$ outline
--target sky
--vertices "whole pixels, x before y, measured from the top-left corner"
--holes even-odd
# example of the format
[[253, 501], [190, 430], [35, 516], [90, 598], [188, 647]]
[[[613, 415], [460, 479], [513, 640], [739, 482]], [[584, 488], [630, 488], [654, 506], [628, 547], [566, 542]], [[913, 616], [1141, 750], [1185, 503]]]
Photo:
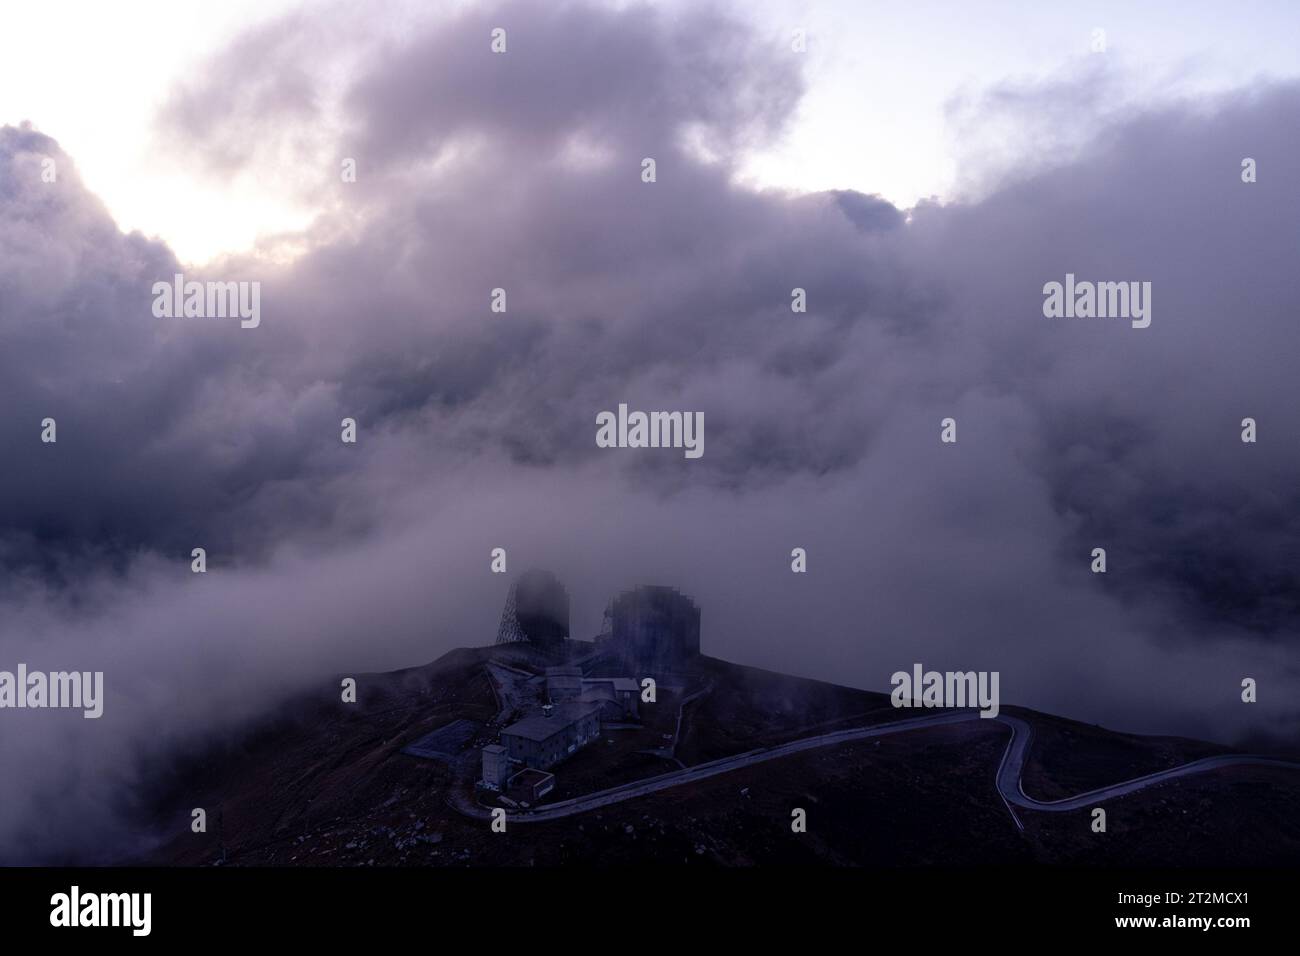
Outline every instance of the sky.
[[[1065, 5], [1013, 0], [968, 4], [930, 0], [911, 2], [797, 2], [762, 0], [744, 5], [744, 18], [775, 45], [789, 43], [794, 30], [805, 30], [804, 93], [783, 136], [748, 153], [736, 176], [756, 186], [800, 191], [851, 189], [880, 195], [904, 209], [929, 196], [953, 200], [979, 191], [957, 165], [964, 139], [981, 135], [960, 121], [963, 103], [1008, 80], [1049, 77], [1092, 54], [1093, 29], [1105, 30], [1108, 62], [1162, 92], [1223, 90], [1300, 73], [1291, 37], [1297, 14], [1287, 0], [1245, 3], [1229, 10], [1215, 2], [1082, 2]], [[475, 5], [469, 2], [415, 3], [387, 0], [372, 11], [329, 2], [299, 4], [291, 0], [138, 0], [112, 6], [79, 0], [52, 0], [37, 4], [9, 4], [0, 43], [0, 123], [32, 122], [76, 158], [82, 177], [123, 229], [163, 239], [187, 263], [255, 249], [260, 238], [303, 229], [321, 212], [320, 197], [305, 192], [277, 156], [241, 177], [216, 176], [175, 145], [156, 119], [172, 95], [241, 32], [298, 10], [314, 10], [319, 20], [360, 24], [355, 35], [396, 37]], [[688, 1], [650, 4], [667, 12], [691, 7]], [[351, 61], [344, 55], [328, 65], [346, 71]]]
[[[411, 6], [139, 5], [66, 37], [79, 8], [6, 9], [22, 28], [0, 32], [0, 399], [0, 666], [105, 671], [105, 716], [10, 710], [0, 744], [0, 860], [52, 860], [69, 848], [116, 849], [152, 768], [344, 673], [395, 669], [493, 639], [511, 576], [535, 565], [554, 570], [571, 591], [575, 635], [595, 635], [607, 600], [635, 583], [673, 584], [700, 602], [704, 652], [732, 661], [883, 691], [899, 668], [999, 670], [1003, 701], [1136, 732], [1292, 743], [1300, 732], [1299, 444], [1295, 386], [1300, 86], [1279, 45], [1297, 16], [1284, 6], [1253, 5], [1225, 24], [1196, 4], [1136, 18], [1115, 5], [1065, 19], [1007, 7], [962, 25], [938, 6], [542, 5], [518, 2], [417, 14]], [[152, 286], [183, 269], [193, 278], [261, 282], [261, 324], [155, 315]], [[596, 447], [596, 415], [618, 407], [703, 412], [706, 453]], [[1042, 288], [1065, 278], [1152, 283], [1152, 323], [1044, 317]], [[784, 22], [810, 22], [808, 54], [790, 51]], [[506, 25], [508, 53], [491, 54], [488, 34]], [[1241, 703], [1242, 677], [1259, 681], [1259, 703]], [[490, 573], [494, 547], [507, 548], [509, 574]], [[808, 573], [790, 573], [792, 548], [807, 549]], [[1259, 442], [1239, 440], [1246, 415], [1259, 420]], [[190, 573], [193, 547], [208, 550], [208, 572]], [[1088, 570], [1096, 546], [1109, 552], [1105, 576]], [[1107, 29], [1106, 53], [1087, 49], [1095, 26]], [[357, 420], [358, 442], [339, 441], [344, 417]], [[806, 289], [808, 312], [791, 312], [791, 289]], [[940, 421], [952, 417], [959, 441], [940, 443]], [[508, 290], [507, 312], [490, 311], [492, 289]], [[44, 418], [57, 420], [57, 443], [39, 440]], [[656, 182], [640, 179], [645, 156], [656, 158]]]

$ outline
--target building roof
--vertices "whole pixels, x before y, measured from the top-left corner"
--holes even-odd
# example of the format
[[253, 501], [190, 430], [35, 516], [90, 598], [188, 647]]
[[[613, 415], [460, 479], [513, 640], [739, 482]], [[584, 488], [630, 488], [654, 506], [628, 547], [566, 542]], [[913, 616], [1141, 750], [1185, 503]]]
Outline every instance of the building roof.
[[591, 700], [600, 711], [601, 719], [617, 720], [622, 719], [624, 715], [623, 705], [611, 696], [594, 698], [588, 698], [584, 695], [584, 700]]
[[583, 684], [594, 684], [599, 683], [612, 684], [616, 691], [625, 692], [637, 692], [639, 689], [639, 685], [634, 679], [619, 677], [607, 677], [603, 678], [583, 678]]
[[583, 717], [598, 710], [598, 705], [576, 701], [567, 701], [560, 704], [555, 705], [551, 717], [540, 714], [528, 716], [502, 730], [502, 736], [510, 735], [534, 741], [543, 741], [567, 729]]
[[511, 776], [507, 782], [509, 786], [522, 785], [526, 786], [544, 782], [548, 779], [554, 779], [554, 775], [534, 768], [524, 768]]

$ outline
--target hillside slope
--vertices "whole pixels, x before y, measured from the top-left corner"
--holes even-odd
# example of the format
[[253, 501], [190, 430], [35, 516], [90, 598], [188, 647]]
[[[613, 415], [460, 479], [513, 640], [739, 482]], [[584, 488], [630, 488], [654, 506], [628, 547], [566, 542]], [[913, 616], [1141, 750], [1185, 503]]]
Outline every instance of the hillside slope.
[[[160, 784], [151, 821], [168, 836], [141, 862], [190, 865], [524, 865], [653, 863], [895, 865], [956, 864], [1292, 865], [1300, 861], [1300, 822], [1291, 810], [1300, 796], [1300, 772], [1264, 767], [1224, 768], [1168, 782], [1107, 803], [1108, 833], [1092, 833], [1088, 811], [1057, 813], [1017, 810], [1025, 830], [1018, 829], [993, 782], [1009, 736], [1005, 725], [981, 720], [820, 747], [552, 822], [513, 824], [502, 835], [453, 807], [468, 800], [479, 769], [478, 751], [514, 713], [495, 688], [488, 666], [513, 668], [523, 685], [548, 662], [523, 648], [458, 649], [423, 667], [358, 677], [358, 703], [342, 705], [333, 688], [297, 701], [238, 742], [201, 754]], [[559, 783], [550, 801], [579, 796], [716, 759], [839, 729], [898, 721], [918, 712], [893, 710], [887, 696], [702, 658], [644, 709], [643, 730], [613, 730], [554, 769]], [[1067, 796], [1230, 750], [1197, 740], [1127, 735], [1026, 710], [1007, 708], [1034, 725], [1034, 738], [1022, 777], [1026, 794], [1046, 800]], [[466, 721], [464, 750], [450, 759], [425, 759], [402, 749], [454, 721]], [[198, 805], [209, 810], [208, 833], [190, 833], [189, 810]], [[807, 811], [807, 833], [791, 832], [791, 811]], [[588, 673], [610, 670], [600, 659], [588, 656]]]

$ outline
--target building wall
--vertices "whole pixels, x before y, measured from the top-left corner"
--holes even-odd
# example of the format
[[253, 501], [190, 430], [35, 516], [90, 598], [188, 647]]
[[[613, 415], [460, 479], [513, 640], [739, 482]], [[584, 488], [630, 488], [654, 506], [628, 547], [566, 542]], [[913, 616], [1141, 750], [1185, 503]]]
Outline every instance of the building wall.
[[501, 742], [506, 748], [510, 757], [520, 761], [526, 766], [538, 769], [546, 769], [564, 759], [597, 737], [599, 733], [599, 720], [597, 712], [586, 713], [569, 723], [561, 723], [557, 717], [557, 732], [543, 741], [537, 741], [503, 731], [501, 737]]
[[510, 773], [509, 752], [504, 748], [497, 750], [490, 746], [482, 749], [482, 778], [485, 783], [497, 789], [502, 789]]
[[575, 667], [548, 668], [546, 675], [547, 695], [552, 702], [558, 702], [575, 699], [581, 695], [583, 687], [582, 669]]
[[631, 717], [639, 717], [639, 707], [640, 697], [639, 693], [626, 691], [621, 691], [619, 694], [620, 701], [626, 714]]
[[511, 757], [522, 762], [526, 766], [541, 769], [547, 768], [557, 762], [563, 752], [564, 734], [557, 734], [543, 741], [537, 741], [527, 738], [503, 733], [501, 739]]
[[[622, 720], [638, 718], [639, 712], [640, 693], [616, 688], [614, 679], [589, 679], [584, 679], [581, 700], [605, 704], [601, 716], [607, 720]], [[617, 709], [617, 715], [610, 712]]]
[[544, 768], [551, 765], [551, 745], [553, 741], [540, 742], [506, 733], [502, 733], [501, 738], [502, 743], [507, 749], [510, 757], [521, 762], [527, 767]]
[[[511, 796], [518, 800], [535, 803], [553, 790], [555, 785], [555, 777], [549, 773], [533, 770], [519, 772], [510, 779], [508, 786]], [[532, 776], [541, 778], [529, 780], [524, 778]]]

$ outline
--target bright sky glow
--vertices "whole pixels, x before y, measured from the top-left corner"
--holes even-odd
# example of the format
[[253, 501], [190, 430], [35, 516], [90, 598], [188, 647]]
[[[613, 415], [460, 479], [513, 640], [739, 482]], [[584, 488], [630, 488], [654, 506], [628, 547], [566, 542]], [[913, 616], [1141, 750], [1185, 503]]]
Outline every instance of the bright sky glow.
[[[1239, 5], [1181, 0], [1139, 3], [1123, 0], [1064, 5], [1025, 0], [972, 4], [951, 0], [808, 2], [801, 0], [751, 0], [738, 6], [779, 49], [797, 26], [807, 30], [806, 72], [810, 90], [785, 141], [745, 162], [742, 176], [754, 184], [800, 190], [851, 188], [877, 193], [906, 208], [925, 196], [951, 197], [959, 184], [952, 130], [945, 121], [945, 106], [955, 95], [974, 94], [1000, 81], [1045, 78], [1089, 54], [1093, 29], [1105, 29], [1110, 57], [1137, 76], [1175, 77], [1181, 89], [1200, 90], [1246, 85], [1261, 75], [1295, 76], [1300, 70], [1293, 37], [1300, 34], [1300, 6], [1284, 0]], [[0, 123], [30, 122], [56, 139], [73, 158], [89, 188], [102, 198], [122, 228], [162, 238], [187, 262], [200, 263], [223, 253], [250, 249], [260, 237], [304, 227], [316, 212], [300, 198], [275, 189], [273, 176], [214, 182], [160, 144], [154, 116], [174, 85], [189, 76], [243, 28], [264, 22], [298, 5], [290, 0], [138, 0], [108, 4], [95, 0], [45, 0], [5, 6], [0, 41]]]

